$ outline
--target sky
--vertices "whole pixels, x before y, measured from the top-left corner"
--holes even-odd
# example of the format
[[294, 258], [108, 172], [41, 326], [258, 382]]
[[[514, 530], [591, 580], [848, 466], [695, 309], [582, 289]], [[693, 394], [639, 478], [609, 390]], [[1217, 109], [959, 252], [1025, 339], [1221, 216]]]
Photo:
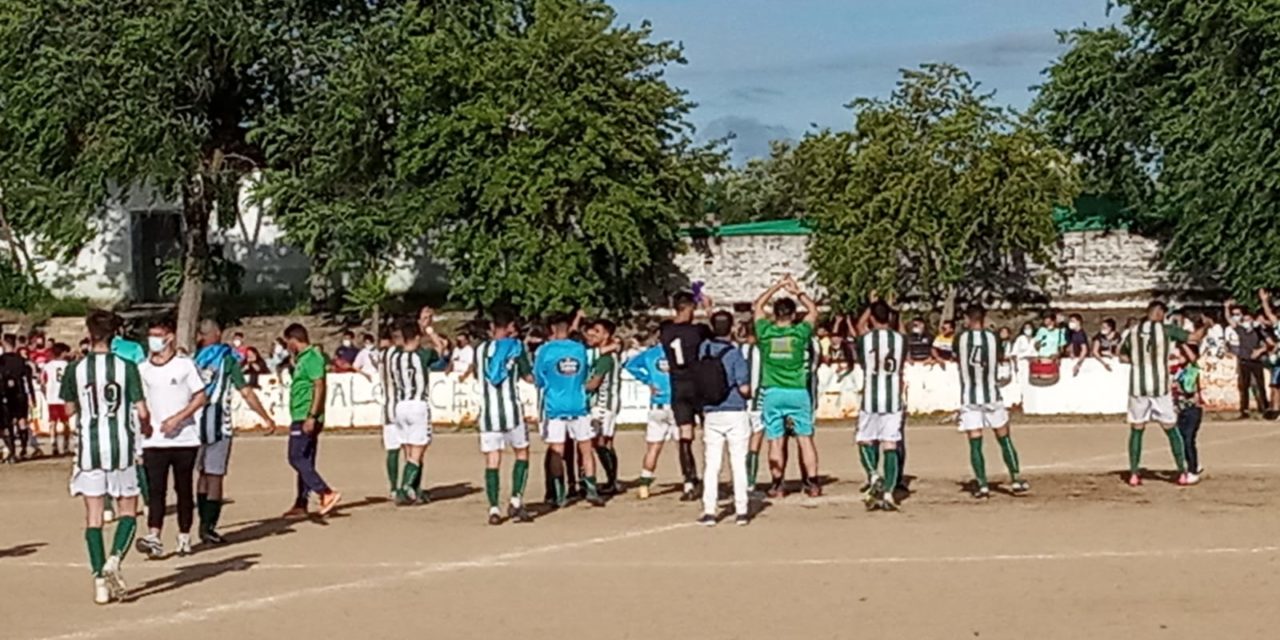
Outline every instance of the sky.
[[1042, 72], [1062, 52], [1054, 30], [1104, 26], [1118, 19], [1107, 13], [1108, 0], [611, 0], [621, 24], [637, 25], [646, 19], [652, 22], [656, 38], [682, 43], [688, 64], [669, 68], [666, 76], [674, 85], [688, 91], [697, 106], [691, 118], [702, 140], [734, 133], [734, 162], [767, 154], [770, 139], [797, 139], [813, 126], [848, 129], [852, 118], [844, 105], [857, 97], [882, 97], [890, 94], [902, 68], [933, 61], [953, 63], [965, 69], [986, 89], [996, 91], [996, 101], [1021, 109], [1029, 105]]

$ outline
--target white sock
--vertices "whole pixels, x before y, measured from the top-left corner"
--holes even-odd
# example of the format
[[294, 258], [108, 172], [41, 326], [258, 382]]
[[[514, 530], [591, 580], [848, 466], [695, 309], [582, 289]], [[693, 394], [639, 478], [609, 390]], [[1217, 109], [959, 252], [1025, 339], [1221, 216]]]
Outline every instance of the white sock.
[[522, 504], [521, 498], [513, 495], [510, 499], [510, 505], [516, 508], [520, 508]]

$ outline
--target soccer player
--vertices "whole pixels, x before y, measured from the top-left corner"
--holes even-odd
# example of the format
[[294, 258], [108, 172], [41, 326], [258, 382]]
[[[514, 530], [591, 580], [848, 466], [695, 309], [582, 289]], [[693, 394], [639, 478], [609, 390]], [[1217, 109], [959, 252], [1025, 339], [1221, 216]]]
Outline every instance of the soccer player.
[[749, 385], [752, 392], [747, 402], [747, 409], [751, 432], [747, 456], [748, 490], [755, 491], [759, 466], [759, 453], [763, 445], [764, 431], [760, 401], [761, 394], [760, 383], [762, 366], [759, 350], [752, 323], [745, 323], [742, 327], [739, 348], [747, 364], [749, 373]]
[[[752, 391], [748, 384], [749, 368], [740, 351], [730, 340], [734, 322], [732, 313], [720, 310], [711, 316], [712, 340], [703, 344], [699, 357], [719, 359], [725, 373], [723, 400], [705, 407], [704, 438], [704, 478], [702, 500], [703, 512], [698, 522], [705, 526], [714, 526], [717, 522], [717, 507], [719, 488], [719, 475], [726, 443], [728, 447], [732, 477], [736, 522], [740, 526], [749, 524], [749, 510], [746, 459], [751, 430], [746, 399], [752, 396]], [[719, 397], [708, 393], [705, 397], [710, 399]]]
[[988, 428], [993, 429], [1002, 452], [1003, 459], [1010, 475], [1011, 489], [1016, 495], [1030, 491], [1029, 483], [1020, 477], [1019, 457], [1010, 435], [1009, 418], [1002, 401], [998, 383], [998, 366], [1004, 355], [1000, 340], [986, 325], [986, 310], [980, 305], [974, 304], [966, 312], [967, 329], [954, 336], [953, 351], [958, 363], [961, 393], [961, 406], [959, 414], [959, 429], [967, 434], [970, 453], [970, 462], [975, 475], [974, 498], [985, 499], [991, 497], [986, 475], [983, 447], [983, 431]]
[[650, 388], [650, 405], [645, 434], [646, 448], [637, 489], [637, 497], [642, 500], [649, 499], [659, 457], [665, 441], [672, 439], [679, 432], [671, 408], [672, 395], [668, 364], [665, 351], [661, 345], [653, 345], [624, 363], [624, 369], [637, 380]]
[[142, 440], [143, 461], [150, 482], [148, 500], [148, 535], [137, 540], [138, 551], [155, 560], [165, 555], [160, 537], [166, 512], [168, 480], [171, 472], [177, 500], [176, 514], [179, 528], [176, 553], [181, 557], [191, 554], [190, 532], [193, 524], [195, 508], [193, 490], [195, 464], [201, 441], [196, 415], [207, 402], [204, 383], [192, 359], [177, 355], [174, 343], [174, 325], [166, 319], [151, 323], [148, 333], [148, 347], [152, 355], [138, 367], [149, 415], [159, 423], [158, 428]]
[[[109, 348], [111, 353], [136, 365], [140, 365], [147, 357], [145, 348], [141, 344], [125, 337], [125, 330], [124, 319], [118, 315], [112, 313], [113, 333]], [[135, 468], [138, 478], [138, 485], [142, 496], [149, 496], [150, 492], [145, 466], [141, 463], [141, 438], [137, 442], [139, 448], [135, 453], [137, 457]], [[112, 497], [108, 494], [105, 499], [104, 520], [108, 522], [112, 521], [114, 517]], [[140, 510], [145, 514], [147, 510], [145, 498]]]
[[[698, 302], [693, 294], [682, 291], [673, 297], [674, 319], [663, 323], [660, 328], [660, 342], [664, 350], [669, 369], [671, 385], [671, 410], [679, 430], [679, 459], [684, 481], [681, 501], [694, 501], [700, 499], [697, 492], [698, 478], [696, 462], [693, 452], [693, 436], [695, 420], [702, 414], [702, 402], [693, 368], [703, 342], [712, 338], [706, 325], [693, 323]], [[710, 296], [703, 296], [702, 302], [709, 310], [711, 302]]]
[[429, 399], [429, 367], [439, 356], [438, 352], [422, 345], [417, 322], [409, 321], [401, 326], [403, 345], [392, 348], [385, 356], [385, 365], [392, 383], [390, 392], [395, 401], [394, 422], [405, 459], [405, 466], [396, 501], [401, 506], [427, 502], [428, 498], [421, 488], [423, 460], [432, 438]]
[[283, 334], [288, 348], [293, 355], [295, 363], [289, 393], [291, 422], [288, 449], [288, 459], [297, 476], [295, 501], [293, 507], [284, 513], [284, 518], [306, 517], [309, 493], [318, 494], [320, 503], [319, 513], [322, 517], [332, 511], [340, 501], [342, 495], [328, 486], [316, 469], [319, 437], [323, 429], [323, 419], [327, 392], [326, 377], [326, 358], [320, 350], [309, 342], [308, 331], [301, 325], [296, 323], [288, 326]]
[[[90, 353], [69, 367], [62, 379], [60, 394], [75, 425], [79, 443], [70, 488], [72, 495], [82, 496], [86, 515], [85, 537], [94, 583], [94, 601], [106, 605], [113, 598], [122, 600], [128, 590], [119, 568], [134, 537], [139, 490], [137, 473], [133, 470], [138, 434], [150, 435], [149, 417], [137, 366], [110, 353], [110, 341], [114, 332], [113, 315], [104, 311], [93, 311], [85, 320], [91, 342]], [[104, 496], [114, 496], [119, 515], [109, 557], [106, 551], [103, 534]]]
[[524, 504], [523, 497], [529, 474], [529, 438], [518, 387], [519, 380], [532, 381], [532, 366], [524, 345], [517, 336], [515, 316], [508, 311], [500, 309], [493, 311], [490, 338], [476, 347], [477, 371], [482, 380], [482, 401], [479, 424], [481, 453], [485, 456], [485, 485], [489, 508], [489, 525], [500, 525], [503, 521], [499, 507], [501, 462], [503, 449], [509, 446], [513, 451], [515, 459], [512, 474], [512, 491], [508, 508], [508, 518], [517, 523], [533, 522]]
[[[56, 343], [52, 346], [50, 360], [42, 365], [40, 379], [47, 403], [51, 434], [53, 455], [58, 456], [60, 452], [71, 453], [71, 428], [66, 410], [66, 405], [60, 395], [61, 382], [68, 366], [68, 355], [70, 348], [64, 343]], [[61, 429], [62, 436], [62, 447], [58, 445], [58, 434]]]
[[21, 446], [21, 457], [26, 458], [30, 433], [24, 426], [31, 409], [31, 403], [34, 393], [28, 361], [17, 352], [16, 335], [6, 333], [3, 337], [4, 352], [0, 354], [0, 402], [3, 406], [0, 417], [0, 428], [4, 433], [5, 443], [9, 451], [7, 462], [11, 464], [16, 463], [19, 457], [17, 445], [19, 439]]
[[198, 349], [195, 360], [208, 401], [201, 415], [199, 427], [201, 447], [197, 460], [198, 475], [196, 493], [200, 541], [205, 544], [222, 544], [226, 541], [216, 531], [222, 510], [223, 487], [228, 468], [234, 433], [231, 414], [231, 389], [238, 391], [243, 399], [268, 427], [274, 426], [274, 419], [262, 404], [255, 391], [248, 384], [234, 348], [222, 342], [222, 327], [213, 319], [205, 319], [200, 324], [197, 337]]
[[[891, 310], [887, 303], [875, 299], [864, 313], [859, 325], [854, 351], [864, 370], [862, 397], [855, 440], [867, 481], [862, 493], [869, 509], [896, 510], [898, 506], [894, 494], [900, 475], [899, 445], [902, 439], [904, 407], [903, 402], [904, 377], [903, 370], [906, 359], [906, 337], [891, 327]], [[881, 448], [883, 448], [883, 475], [878, 471]]]
[[400, 348], [404, 342], [400, 327], [394, 327], [388, 334], [388, 345], [380, 349], [377, 366], [384, 399], [383, 406], [383, 441], [385, 453], [385, 468], [389, 486], [389, 498], [394, 501], [397, 499], [401, 472], [400, 455], [402, 446], [395, 420], [395, 409], [396, 401], [393, 389], [393, 382], [387, 357], [392, 348]]
[[1169, 362], [1174, 343], [1186, 343], [1190, 337], [1183, 328], [1165, 322], [1167, 307], [1159, 300], [1149, 303], [1146, 318], [1125, 335], [1120, 350], [1121, 361], [1131, 364], [1128, 415], [1128, 421], [1131, 427], [1128, 446], [1130, 469], [1128, 484], [1133, 487], [1141, 486], [1140, 466], [1144, 429], [1148, 422], [1158, 422], [1168, 438], [1178, 472], [1177, 485], [1190, 485], [1190, 480], [1186, 472], [1185, 447], [1181, 433], [1176, 429], [1177, 417], [1172, 399]]
[[[772, 478], [769, 497], [784, 498], [784, 452], [786, 427], [788, 420], [797, 439], [802, 464], [809, 474], [809, 483], [805, 488], [806, 494], [814, 498], [822, 494], [818, 480], [818, 460], [814, 442], [813, 406], [809, 391], [805, 355], [818, 314], [818, 306], [789, 274], [769, 288], [755, 301], [753, 309], [763, 368], [761, 377], [763, 414], [766, 440], [770, 443], [769, 459]], [[769, 318], [767, 305], [783, 289], [795, 296], [805, 308], [803, 317], [797, 322], [798, 311], [796, 301], [790, 298], [781, 298], [773, 304], [773, 319]]]
[[592, 450], [595, 434], [588, 413], [586, 383], [589, 375], [586, 346], [569, 338], [570, 320], [567, 316], [552, 317], [549, 324], [553, 339], [538, 349], [533, 369], [535, 383], [543, 392], [544, 419], [543, 424], [543, 438], [548, 447], [545, 463], [546, 473], [552, 478], [555, 489], [554, 507], [560, 508], [567, 504], [564, 453], [567, 440], [573, 440], [581, 460], [588, 502], [594, 506], [604, 506], [605, 502], [599, 494], [595, 479], [595, 460]]
[[589, 324], [585, 336], [590, 349], [591, 367], [587, 387], [590, 397], [593, 427], [597, 433], [595, 450], [606, 476], [606, 484], [600, 488], [601, 493], [612, 495], [621, 491], [618, 482], [618, 459], [614, 445], [617, 416], [621, 409], [621, 363], [617, 354], [619, 346], [614, 339], [616, 327], [610, 320], [598, 319]]

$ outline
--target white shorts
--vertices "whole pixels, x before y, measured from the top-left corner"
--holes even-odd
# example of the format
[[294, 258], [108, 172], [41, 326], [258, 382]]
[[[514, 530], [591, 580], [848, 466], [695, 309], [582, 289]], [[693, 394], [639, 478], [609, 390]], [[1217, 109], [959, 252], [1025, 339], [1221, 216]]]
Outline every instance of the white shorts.
[[678, 436], [678, 430], [672, 410], [669, 406], [655, 406], [649, 410], [646, 428], [645, 439], [647, 443], [660, 443], [670, 440], [675, 440]]
[[1177, 416], [1174, 406], [1172, 396], [1167, 394], [1159, 397], [1130, 397], [1128, 407], [1128, 420], [1130, 424], [1145, 424], [1151, 422], [1157, 422], [1163, 425], [1171, 425], [1177, 423]]
[[109, 495], [116, 498], [135, 497], [140, 494], [136, 467], [131, 466], [122, 470], [96, 470], [86, 471], [77, 469], [73, 473], [70, 483], [70, 491], [72, 496], [99, 497]]
[[528, 428], [526, 424], [522, 422], [508, 431], [480, 431], [480, 448], [482, 453], [501, 451], [508, 446], [514, 450], [527, 449], [529, 445]]
[[607, 437], [614, 437], [616, 430], [617, 415], [614, 411], [601, 407], [593, 407], [591, 411], [590, 418], [594, 429], [599, 435]]
[[395, 450], [399, 450], [402, 445], [397, 427], [394, 423], [387, 423], [382, 430], [382, 438], [385, 450], [390, 451]]
[[589, 441], [595, 437], [595, 432], [590, 418], [584, 416], [576, 418], [552, 419], [545, 419], [542, 426], [542, 438], [546, 444], [562, 444], [571, 439], [576, 442]]
[[400, 443], [404, 445], [417, 446], [425, 446], [431, 444], [432, 432], [430, 420], [430, 409], [427, 402], [420, 400], [402, 400], [396, 404], [394, 420]]
[[898, 442], [902, 441], [903, 417], [903, 412], [885, 413], [864, 412], [858, 413], [858, 424], [855, 438], [855, 442]]
[[751, 434], [763, 432], [764, 428], [763, 415], [763, 411], [752, 411], [748, 413]]
[[232, 437], [224, 437], [223, 439], [213, 443], [202, 445], [199, 450], [197, 457], [197, 469], [203, 474], [217, 476], [225, 476], [227, 472], [232, 443]]
[[964, 405], [959, 412], [959, 431], [963, 432], [980, 431], [986, 428], [997, 429], [1008, 426], [1009, 420], [1007, 409], [1000, 403], [992, 403], [988, 404]]

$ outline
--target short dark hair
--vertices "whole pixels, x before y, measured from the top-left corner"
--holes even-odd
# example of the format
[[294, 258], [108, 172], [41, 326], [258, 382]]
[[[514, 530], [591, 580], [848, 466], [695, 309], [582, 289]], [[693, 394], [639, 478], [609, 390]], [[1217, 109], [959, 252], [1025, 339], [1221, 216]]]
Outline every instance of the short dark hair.
[[404, 339], [412, 339], [420, 337], [421, 331], [416, 319], [410, 318], [406, 318], [400, 322], [400, 330], [401, 334]]
[[784, 297], [776, 301], [772, 307], [776, 316], [782, 318], [788, 318], [792, 317], [796, 314], [797, 308], [796, 302], [793, 299]]
[[710, 327], [713, 334], [717, 337], [727, 337], [732, 334], [734, 326], [734, 319], [733, 314], [728, 311], [722, 310], [714, 313], [710, 319]]
[[512, 324], [516, 321], [516, 316], [510, 309], [504, 308], [496, 308], [491, 313], [491, 319], [493, 327], [505, 327]]
[[1152, 300], [1146, 309], [1150, 312], [1158, 309], [1163, 312], [1167, 312], [1168, 310], [1167, 305], [1161, 300]]
[[608, 319], [601, 318], [593, 320], [590, 326], [593, 327], [600, 327], [607, 335], [612, 336], [616, 333], [616, 324]]
[[568, 328], [572, 323], [570, 316], [566, 314], [552, 314], [547, 319], [547, 327], [550, 328], [561, 327]]
[[374, 336], [370, 333], [364, 333], [362, 336], [362, 340], [375, 340]]
[[309, 335], [307, 330], [302, 324], [294, 323], [287, 326], [283, 334], [286, 339], [292, 339], [300, 342], [309, 343]]
[[163, 317], [158, 319], [152, 320], [149, 324], [149, 329], [160, 329], [173, 334], [176, 330], [176, 324], [170, 317]]
[[11, 333], [6, 333], [0, 336], [0, 341], [2, 341], [7, 347], [12, 348], [16, 343], [16, 335]]
[[678, 311], [696, 306], [695, 298], [691, 292], [682, 291], [675, 294], [672, 298], [672, 307]]
[[1116, 320], [1113, 318], [1108, 317], [1108, 318], [1103, 319], [1102, 324], [1105, 326], [1109, 326], [1114, 330], [1117, 326]]
[[70, 351], [70, 347], [66, 344], [59, 342], [55, 342], [52, 348], [52, 352], [55, 358], [61, 357], [65, 355]]
[[980, 304], [975, 303], [968, 307], [965, 313], [967, 319], [972, 322], [976, 322], [985, 320], [986, 314], [986, 309]]
[[355, 333], [351, 330], [344, 330], [343, 334], [342, 334], [344, 338], [347, 337], [353, 338], [355, 337]]
[[88, 332], [92, 340], [96, 342], [105, 342], [111, 339], [115, 333], [118, 327], [117, 316], [109, 311], [101, 310], [94, 310], [87, 315], [85, 324]]
[[883, 324], [889, 324], [891, 313], [891, 307], [884, 301], [878, 301], [871, 304], [870, 309], [870, 316], [877, 322]]

